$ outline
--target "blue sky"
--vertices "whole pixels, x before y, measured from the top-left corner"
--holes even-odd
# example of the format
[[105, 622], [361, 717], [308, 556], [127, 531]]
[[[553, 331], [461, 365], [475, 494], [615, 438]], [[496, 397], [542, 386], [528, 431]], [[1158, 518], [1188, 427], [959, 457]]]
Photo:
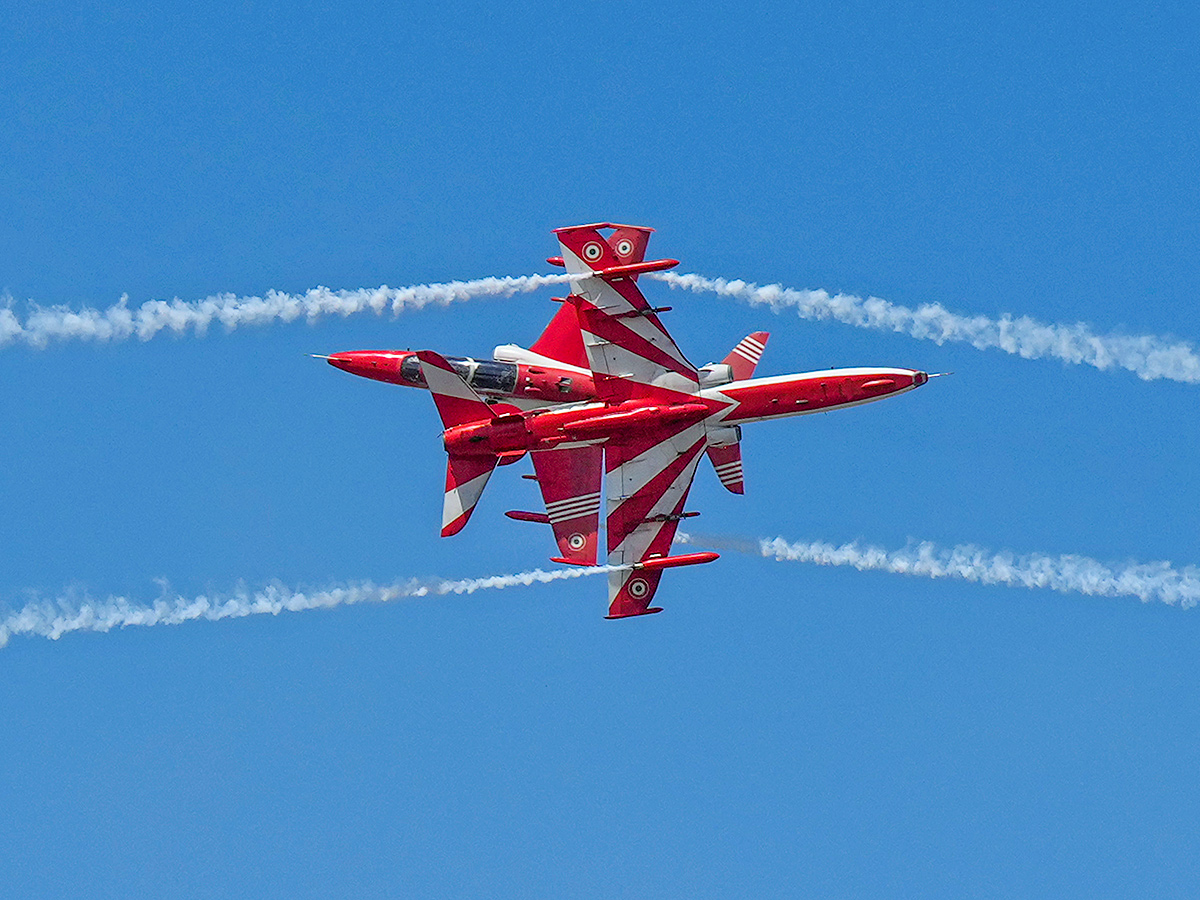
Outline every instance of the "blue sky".
[[[1191, 896], [1199, 876], [1194, 753], [1200, 715], [1193, 679], [1200, 613], [1164, 604], [779, 562], [730, 551], [717, 563], [664, 578], [660, 617], [606, 623], [600, 579], [185, 625], [13, 639], [0, 652], [0, 878], [11, 897], [526, 897]], [[1197, 14], [1186, 4], [1010, 7], [927, 4], [496, 6], [452, 2], [426, 6], [229, 4], [9, 5], [0, 42], [0, 286], [23, 321], [34, 304], [104, 307], [116, 302], [413, 284], [547, 271], [554, 227], [610, 219], [657, 227], [650, 252], [683, 260], [679, 271], [944, 306], [958, 314], [1088, 323], [1096, 333], [1198, 339]], [[294, 589], [414, 577], [460, 579], [549, 567], [550, 537], [501, 514], [536, 502], [533, 485], [502, 469], [462, 535], [438, 539], [444, 458], [428, 396], [347, 376], [304, 354], [401, 346], [487, 356], [496, 343], [532, 341], [554, 310], [548, 290], [387, 316], [362, 315], [132, 341], [0, 347], [0, 602], [117, 594], [148, 604], [165, 589], [186, 597], [278, 581]], [[896, 365], [957, 374], [884, 404], [746, 429], [747, 496], [732, 497], [702, 468], [691, 497], [696, 533], [903, 548], [910, 541], [1185, 567], [1200, 562], [1197, 386], [789, 315], [646, 283], [694, 363], [718, 359], [749, 331], [771, 330], [762, 375], [841, 365]]]

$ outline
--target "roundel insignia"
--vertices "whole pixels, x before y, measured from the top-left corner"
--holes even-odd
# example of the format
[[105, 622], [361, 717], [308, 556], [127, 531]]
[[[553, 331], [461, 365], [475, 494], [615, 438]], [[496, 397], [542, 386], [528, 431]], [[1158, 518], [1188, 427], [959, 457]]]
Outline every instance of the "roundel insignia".
[[586, 544], [586, 539], [581, 533], [573, 533], [567, 538], [567, 543], [571, 550], [577, 551], [582, 550]]
[[616, 251], [619, 256], [629, 256], [633, 251], [633, 243], [628, 239], [621, 239], [616, 246]]
[[591, 262], [595, 262], [599, 260], [603, 254], [603, 250], [599, 243], [593, 241], [586, 244], [583, 248], [583, 256], [586, 261]]
[[647, 596], [649, 592], [649, 585], [643, 578], [634, 578], [627, 584], [627, 590], [630, 596], [635, 599], [641, 599]]

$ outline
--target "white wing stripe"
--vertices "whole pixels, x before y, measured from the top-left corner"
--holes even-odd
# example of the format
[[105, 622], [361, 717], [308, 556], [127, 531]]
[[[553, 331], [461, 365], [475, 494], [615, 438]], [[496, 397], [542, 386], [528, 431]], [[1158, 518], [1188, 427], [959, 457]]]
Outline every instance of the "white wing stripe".
[[553, 514], [561, 512], [577, 507], [598, 506], [600, 495], [599, 491], [594, 493], [569, 498], [545, 504], [548, 513]]
[[599, 509], [599, 502], [594, 505], [548, 514], [549, 519], [553, 522], [566, 521], [588, 515], [597, 513]]
[[547, 514], [552, 523], [574, 519], [585, 515], [589, 515], [597, 513], [599, 509], [599, 500], [593, 503]]
[[583, 510], [571, 513], [554, 515], [549, 516], [550, 521], [553, 525], [583, 517], [598, 514], [599, 506], [598, 504], [590, 510]]

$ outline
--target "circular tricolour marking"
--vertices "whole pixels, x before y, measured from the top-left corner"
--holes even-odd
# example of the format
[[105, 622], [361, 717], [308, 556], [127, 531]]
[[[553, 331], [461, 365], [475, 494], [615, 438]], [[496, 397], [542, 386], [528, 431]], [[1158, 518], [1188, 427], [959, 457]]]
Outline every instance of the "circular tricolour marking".
[[603, 250], [601, 246], [598, 242], [593, 241], [585, 244], [582, 251], [584, 260], [588, 262], [596, 262], [603, 256]]
[[627, 590], [630, 596], [635, 599], [641, 599], [647, 596], [649, 592], [649, 585], [643, 578], [634, 578], [627, 584]]
[[570, 549], [576, 551], [582, 550], [586, 544], [586, 538], [581, 533], [573, 533], [568, 537], [567, 542]]
[[616, 251], [619, 256], [625, 257], [631, 255], [633, 251], [633, 243], [628, 239], [621, 239], [616, 245]]

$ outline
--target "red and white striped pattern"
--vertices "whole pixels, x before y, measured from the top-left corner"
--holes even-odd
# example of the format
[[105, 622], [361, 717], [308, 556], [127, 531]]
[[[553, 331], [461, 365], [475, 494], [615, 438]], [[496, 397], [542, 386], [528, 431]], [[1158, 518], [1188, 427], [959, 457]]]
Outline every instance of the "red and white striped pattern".
[[552, 524], [569, 521], [587, 515], [598, 513], [600, 501], [600, 491], [593, 493], [572, 497], [553, 503], [546, 504], [546, 510]]
[[471, 422], [484, 421], [494, 418], [495, 414], [473, 389], [460, 376], [443, 357], [432, 351], [419, 351], [415, 354], [420, 362], [422, 375], [432, 395], [445, 429]]
[[456, 534], [465, 527], [497, 463], [497, 458], [493, 456], [468, 457], [450, 456], [448, 460], [441, 535], [447, 537]]
[[547, 513], [562, 558], [583, 565], [595, 565], [598, 557], [599, 513], [603, 459], [602, 446], [595, 444], [582, 444], [574, 446], [532, 451], [531, 456]]
[[743, 479], [742, 465], [741, 460], [735, 460], [716, 467], [716, 471], [719, 478], [726, 487], [736, 484], [740, 484]]
[[722, 363], [731, 367], [734, 379], [738, 381], [751, 378], [764, 351], [769, 336], [768, 332], [755, 332], [743, 339], [726, 358]]
[[[573, 296], [567, 299], [578, 309], [589, 368], [597, 375], [618, 377], [633, 383], [688, 394], [698, 389], [697, 370], [685, 357], [649, 306], [632, 278], [606, 279], [594, 276], [581, 278], [573, 283]], [[569, 274], [582, 275], [624, 262], [594, 225], [557, 230], [565, 266]], [[597, 384], [598, 393], [604, 398], [604, 385]]]
[[751, 363], [757, 365], [765, 346], [761, 343], [749, 335], [741, 341], [733, 351], [743, 357]]
[[[679, 522], [673, 517], [681, 514], [706, 440], [703, 423], [658, 430], [645, 438], [606, 444], [606, 457], [608, 508], [607, 531], [610, 565], [632, 565], [653, 556], [668, 556]], [[621, 617], [647, 613], [662, 572], [621, 569], [609, 573], [610, 617]]]
[[733, 493], [744, 494], [744, 487], [742, 463], [739, 443], [725, 446], [710, 446], [706, 451], [723, 486]]

